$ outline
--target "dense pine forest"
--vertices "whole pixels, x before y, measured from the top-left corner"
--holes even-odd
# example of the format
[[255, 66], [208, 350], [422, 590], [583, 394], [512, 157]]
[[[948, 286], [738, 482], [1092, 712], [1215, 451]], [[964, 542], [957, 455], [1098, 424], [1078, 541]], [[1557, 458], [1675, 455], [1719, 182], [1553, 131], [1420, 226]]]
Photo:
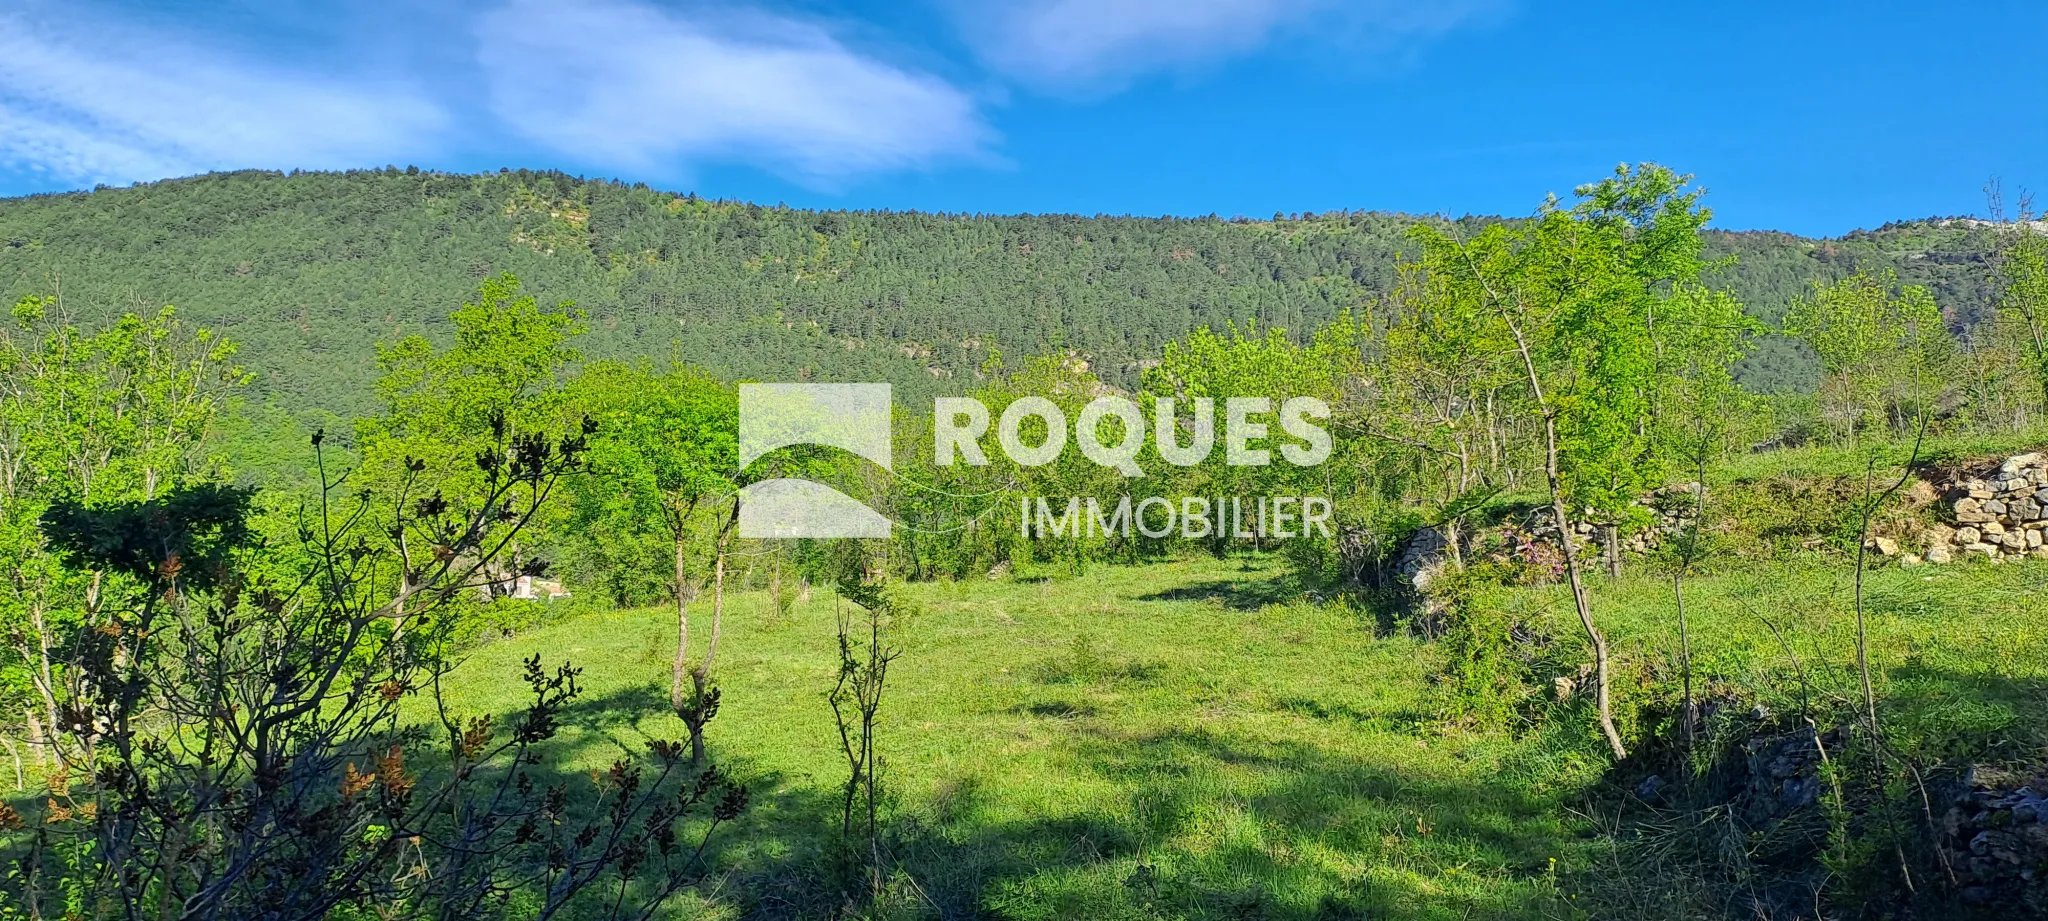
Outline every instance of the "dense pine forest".
[[[375, 368], [362, 349], [419, 332], [445, 339], [448, 310], [486, 277], [511, 271], [543, 302], [573, 301], [590, 322], [582, 350], [591, 358], [675, 355], [727, 377], [892, 381], [906, 399], [963, 390], [992, 352], [1015, 356], [1053, 345], [1079, 353], [1105, 381], [1130, 387], [1164, 344], [1198, 327], [1252, 322], [1304, 335], [1348, 310], [1385, 316], [1415, 216], [1373, 212], [1182, 218], [815, 211], [723, 201], [547, 172], [453, 175], [392, 168], [341, 173], [226, 173], [82, 193], [0, 200], [0, 298], [61, 291], [69, 302], [115, 312], [168, 303], [241, 343], [259, 393], [304, 418], [344, 419], [369, 407]], [[1989, 315], [1995, 288], [1988, 229], [1966, 220], [1909, 222], [1821, 241], [1772, 232], [1706, 232], [1707, 282], [1729, 290], [1757, 317], [1774, 324], [1813, 282], [1887, 271], [1932, 291], [1954, 331], [1965, 336]], [[1771, 335], [1740, 363], [1738, 379], [1762, 391], [1810, 391], [1820, 372], [1810, 353]], [[1456, 222], [1468, 232], [1498, 219], [1467, 216]]]

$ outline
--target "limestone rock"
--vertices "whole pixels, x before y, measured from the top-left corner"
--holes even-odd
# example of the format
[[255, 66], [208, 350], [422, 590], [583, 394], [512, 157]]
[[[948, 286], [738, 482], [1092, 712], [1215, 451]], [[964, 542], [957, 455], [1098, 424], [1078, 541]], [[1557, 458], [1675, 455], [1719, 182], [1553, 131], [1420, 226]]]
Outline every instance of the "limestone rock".
[[2041, 452], [2031, 452], [2009, 457], [2001, 465], [1998, 471], [2008, 477], [2016, 475], [2026, 468], [2035, 467], [2041, 467], [2048, 463], [2048, 455]]
[[1925, 556], [1926, 563], [1934, 564], [1944, 564], [1952, 562], [1953, 556], [1947, 545], [1937, 543], [1928, 547]]
[[1952, 538], [1952, 542], [1960, 546], [1968, 546], [1979, 542], [1983, 533], [1976, 527], [1965, 526], [1956, 530]]
[[1418, 593], [1426, 593], [1431, 583], [1443, 568], [1450, 558], [1448, 541], [1444, 532], [1434, 527], [1423, 527], [1413, 532], [1396, 553], [1394, 567], [1397, 576], [1412, 585]]

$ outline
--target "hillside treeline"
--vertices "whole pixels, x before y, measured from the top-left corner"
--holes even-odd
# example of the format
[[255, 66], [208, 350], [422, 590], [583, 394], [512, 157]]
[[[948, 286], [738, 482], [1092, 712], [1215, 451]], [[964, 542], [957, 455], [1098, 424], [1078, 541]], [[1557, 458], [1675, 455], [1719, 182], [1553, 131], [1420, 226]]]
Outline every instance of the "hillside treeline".
[[[73, 303], [113, 311], [169, 303], [241, 343], [259, 393], [299, 416], [345, 420], [372, 407], [373, 370], [358, 358], [367, 346], [421, 332], [445, 342], [448, 310], [486, 277], [513, 272], [543, 302], [573, 301], [590, 319], [582, 350], [592, 358], [679, 357], [726, 377], [891, 381], [910, 398], [963, 390], [992, 350], [1015, 356], [1052, 343], [1083, 356], [1104, 380], [1130, 388], [1164, 344], [1199, 327], [1251, 322], [1303, 336], [1340, 315], [1379, 306], [1394, 290], [1416, 216], [1371, 212], [1184, 218], [817, 211], [717, 200], [547, 172], [454, 175], [395, 168], [341, 173], [234, 173], [0, 202], [0, 295], [8, 300], [62, 289]], [[1811, 282], [1889, 271], [1936, 294], [1955, 333], [1966, 334], [1987, 316], [1996, 297], [1991, 232], [1970, 222], [1919, 222], [1822, 241], [1775, 233], [1705, 232], [1707, 274], [1758, 318], [1774, 324]], [[1742, 381], [1761, 390], [1810, 390], [1818, 376], [1812, 356], [1783, 339], [1769, 338], [1738, 368]], [[1498, 219], [1466, 216], [1456, 224], [1468, 234]]]
[[[1949, 432], [2026, 430], [2048, 414], [2048, 238], [2012, 227], [1977, 229], [1996, 257], [1996, 317], [1891, 268], [1845, 267], [1822, 282], [1787, 273], [1784, 309], [1753, 307], [1717, 259], [1700, 190], [1686, 177], [1651, 165], [1622, 169], [1523, 220], [1435, 222], [1355, 215], [1253, 223], [813, 214], [721, 204], [551, 176], [443, 177], [402, 173], [218, 178], [7, 206], [94, 221], [72, 205], [108, 202], [103, 288], [75, 280], [17, 300], [0, 346], [0, 555], [8, 660], [0, 675], [0, 721], [18, 773], [48, 790], [31, 814], [0, 806], [26, 915], [188, 917], [640, 917], [705, 882], [704, 843], [747, 808], [748, 791], [713, 766], [704, 739], [720, 708], [717, 656], [726, 595], [745, 585], [784, 599], [828, 584], [868, 619], [842, 613], [835, 718], [850, 761], [842, 833], [855, 838], [857, 800], [870, 818], [849, 864], [882, 890], [872, 738], [890, 656], [891, 582], [1032, 575], [1195, 552], [1281, 551], [1304, 586], [1371, 606], [1398, 549], [1426, 530], [1455, 548], [1478, 512], [1513, 505], [1524, 530], [1465, 578], [1567, 585], [1586, 658], [1584, 740], [1625, 761], [1646, 721], [1615, 702], [1594, 544], [1655, 526], [1639, 497], [1687, 479], [1710, 484], [1731, 456], [1796, 438], [1867, 450]], [[659, 605], [678, 627], [667, 703], [686, 729], [587, 776], [555, 774], [540, 753], [582, 693], [574, 665], [528, 662], [529, 704], [501, 723], [448, 710], [441, 681], [476, 643], [542, 615], [521, 593], [558, 579], [588, 604]], [[989, 450], [986, 463], [940, 466], [917, 392], [902, 394], [892, 470], [824, 449], [792, 447], [740, 465], [736, 376], [799, 361], [794, 377], [859, 376], [907, 363], [1000, 414], [1023, 399], [1041, 401], [1106, 444], [1146, 436], [1138, 478], [1072, 450], [1029, 462]], [[1014, 518], [1019, 497], [1123, 498], [1327, 496], [1334, 529], [1285, 539], [1028, 532]], [[778, 476], [827, 481], [898, 523], [888, 541], [743, 541], [736, 530], [746, 486]], [[277, 444], [265, 463], [299, 473], [243, 486], [229, 445], [246, 437], [254, 354], [307, 359], [270, 370], [278, 399], [320, 400], [337, 422]], [[102, 314], [121, 273], [166, 272], [190, 246], [181, 276], [201, 291], [262, 292], [265, 322], [238, 321], [221, 305]], [[626, 306], [710, 288], [730, 297], [661, 303], [706, 352], [630, 354]], [[1771, 337], [1798, 342], [1819, 373], [1811, 393], [1769, 396], [1736, 375]], [[1257, 398], [1270, 464], [1232, 463], [1229, 402]], [[1872, 524], [1890, 499], [1873, 452], [1847, 544], [1861, 573]], [[1314, 441], [1272, 414], [1298, 396], [1326, 405], [1327, 458], [1295, 460]], [[1714, 541], [1702, 498], [1675, 537], [1673, 591]], [[92, 239], [75, 225], [9, 250], [42, 260]], [[249, 194], [246, 213], [185, 208], [192, 190]], [[1505, 642], [1509, 624], [1450, 623], [1450, 643]], [[1870, 752], [1885, 771], [1875, 698], [1859, 646]], [[374, 351], [351, 343], [372, 303], [391, 327]], [[1860, 873], [1892, 857], [1863, 836], [1842, 852]], [[281, 320], [305, 324], [300, 351], [259, 339]], [[337, 395], [357, 373], [371, 380], [359, 413]], [[1089, 408], [1121, 401], [1137, 415], [1085, 422]], [[1677, 723], [1696, 717], [1689, 662]], [[558, 293], [597, 284], [592, 301], [558, 304]]]

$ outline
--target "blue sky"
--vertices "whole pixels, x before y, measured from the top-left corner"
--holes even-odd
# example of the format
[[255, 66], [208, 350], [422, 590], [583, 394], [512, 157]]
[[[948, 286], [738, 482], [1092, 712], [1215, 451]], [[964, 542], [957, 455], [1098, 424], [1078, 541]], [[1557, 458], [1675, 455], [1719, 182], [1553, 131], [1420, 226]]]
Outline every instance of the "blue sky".
[[809, 206], [969, 211], [1251, 215], [1350, 208], [1519, 215], [1624, 161], [1656, 160], [1698, 175], [1723, 226], [1832, 235], [1901, 218], [1985, 212], [1984, 182], [1999, 176], [2009, 193], [2048, 186], [2048, 3], [1614, 2], [1607, 0], [1074, 0], [706, 3], [653, 0], [449, 0], [399, 6], [234, 2], [125, 4], [26, 0], [0, 12], [0, 196], [121, 184], [220, 169], [407, 165], [465, 171], [525, 166], [620, 178], [712, 196]]

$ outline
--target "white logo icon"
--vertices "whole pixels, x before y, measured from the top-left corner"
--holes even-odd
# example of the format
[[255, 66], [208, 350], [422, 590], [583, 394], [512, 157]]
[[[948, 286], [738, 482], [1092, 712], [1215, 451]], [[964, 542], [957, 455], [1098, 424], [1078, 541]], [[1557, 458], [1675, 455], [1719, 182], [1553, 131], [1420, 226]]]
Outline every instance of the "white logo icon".
[[[884, 470], [891, 470], [891, 385], [884, 383], [846, 384], [774, 384], [740, 384], [739, 389], [739, 465], [742, 471], [755, 460], [779, 448], [808, 444], [836, 447], [873, 462]], [[889, 538], [893, 523], [860, 502], [831, 487], [803, 478], [772, 478], [742, 488], [739, 530], [741, 538]]]

